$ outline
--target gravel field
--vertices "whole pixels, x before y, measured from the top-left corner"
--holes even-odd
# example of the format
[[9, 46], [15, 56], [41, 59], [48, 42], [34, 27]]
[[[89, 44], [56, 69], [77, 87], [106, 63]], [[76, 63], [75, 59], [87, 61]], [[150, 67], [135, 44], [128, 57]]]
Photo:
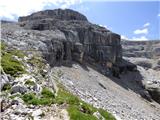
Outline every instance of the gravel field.
[[106, 109], [113, 114], [114, 114], [117, 119], [118, 120], [159, 120], [160, 118], [160, 105], [154, 101], [150, 102], [145, 99], [141, 97], [140, 93], [144, 91], [143, 87], [139, 84], [143, 83], [144, 79], [147, 79], [142, 75], [146, 75], [144, 71], [140, 72], [128, 72], [121, 75], [121, 79], [118, 79], [110, 77], [110, 78], [103, 75], [98, 72], [92, 68], [88, 67], [85, 69], [81, 66], [77, 64], [73, 64], [72, 67], [63, 67], [65, 66], [57, 67], [53, 68], [52, 72], [56, 72], [61, 71], [62, 75], [60, 81], [72, 92], [77, 95], [82, 99], [87, 102], [93, 104], [94, 106], [101, 107]]

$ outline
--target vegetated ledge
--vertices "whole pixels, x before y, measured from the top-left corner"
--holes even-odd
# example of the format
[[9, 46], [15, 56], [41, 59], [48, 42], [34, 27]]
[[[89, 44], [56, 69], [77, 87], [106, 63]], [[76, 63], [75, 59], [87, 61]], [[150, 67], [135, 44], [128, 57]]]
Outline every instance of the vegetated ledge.
[[15, 77], [19, 75], [17, 74], [21, 74], [25, 73], [25, 70], [23, 65], [21, 61], [17, 60], [18, 59], [14, 56], [20, 57], [18, 58], [24, 57], [24, 53], [20, 51], [13, 49], [15, 50], [11, 49], [10, 51], [4, 43], [1, 43], [1, 65], [3, 69], [6, 74], [10, 74], [10, 75]]
[[[28, 93], [21, 96], [24, 101], [28, 104], [39, 105], [44, 105], [57, 104], [61, 106], [61, 105], [65, 105], [70, 117], [70, 120], [96, 120], [100, 119], [111, 120], [116, 120], [112, 115], [105, 110], [104, 110], [100, 108], [99, 109], [92, 106], [93, 105], [88, 104], [81, 100], [76, 96], [75, 96], [69, 92], [61, 85], [60, 84], [59, 89], [57, 96], [56, 96], [50, 91], [46, 88], [43, 89], [41, 95], [42, 95], [41, 98], [39, 98], [33, 93]], [[97, 118], [96, 113], [98, 113], [100, 118]]]

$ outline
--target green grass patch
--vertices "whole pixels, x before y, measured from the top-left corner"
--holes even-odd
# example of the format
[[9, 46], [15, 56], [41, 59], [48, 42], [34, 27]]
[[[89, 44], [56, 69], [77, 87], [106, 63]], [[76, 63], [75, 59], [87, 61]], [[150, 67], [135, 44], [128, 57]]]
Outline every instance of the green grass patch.
[[72, 94], [68, 91], [66, 90], [61, 86], [59, 86], [59, 90], [56, 97], [54, 95], [49, 89], [50, 88], [43, 88], [42, 92], [40, 97], [38, 97], [33, 93], [28, 93], [24, 95], [23, 95], [22, 99], [28, 104], [39, 105], [47, 105], [54, 104], [56, 103], [60, 105], [63, 104], [67, 104], [67, 110], [71, 120], [98, 120], [93, 114], [98, 111], [105, 119], [106, 120], [115, 120], [115, 119], [111, 114], [106, 111], [102, 109], [98, 109], [89, 104], [88, 104], [81, 100], [76, 96]]
[[35, 82], [31, 80], [27, 80], [25, 83], [25, 85], [27, 85], [34, 86], [35, 84]]
[[5, 45], [2, 41], [0, 45], [1, 47], [1, 54], [2, 52], [1, 57], [1, 65], [5, 73], [10, 74], [10, 75], [15, 77], [19, 74], [21, 74], [25, 73], [25, 70], [24, 70], [22, 62], [15, 59], [14, 56], [16, 56], [20, 58], [24, 57], [24, 53], [22, 51], [16, 50], [9, 50], [7, 46], [8, 45]]
[[65, 103], [73, 105], [79, 105], [80, 101], [79, 98], [73, 95], [69, 92], [61, 88], [60, 88], [56, 97], [56, 103], [61, 104]]
[[97, 120], [97, 118], [91, 114], [84, 113], [80, 111], [78, 106], [74, 105], [70, 105], [67, 110], [69, 114], [71, 120]]
[[41, 93], [42, 96], [38, 97], [33, 93], [28, 93], [22, 96], [22, 98], [24, 101], [25, 102], [28, 104], [39, 105], [49, 105], [53, 103], [54, 103], [54, 98], [55, 98], [53, 93], [47, 88], [43, 88], [42, 92]]
[[2, 91], [9, 91], [11, 89], [11, 85], [8, 83], [4, 85], [2, 89]]
[[0, 47], [1, 51], [4, 51], [6, 49], [6, 45], [2, 42], [0, 42]]
[[14, 99], [16, 97], [21, 97], [21, 95], [22, 94], [19, 93], [9, 96], [9, 98]]
[[102, 109], [98, 109], [89, 104], [86, 103], [81, 100], [76, 96], [75, 96], [66, 90], [61, 87], [60, 86], [58, 93], [59, 94], [55, 97], [53, 93], [47, 88], [43, 88], [42, 92], [40, 97], [38, 97], [33, 93], [28, 93], [22, 96], [22, 98], [27, 104], [40, 105], [49, 105], [54, 103], [61, 104], [66, 104], [68, 105], [67, 110], [69, 114], [71, 120], [97, 120], [97, 118], [92, 114], [97, 111], [107, 120], [116, 120], [111, 114], [106, 111]]
[[97, 111], [97, 109], [91, 105], [86, 103], [82, 101], [83, 102], [79, 105], [81, 106], [79, 107], [82, 112], [85, 113], [92, 115], [93, 113]]
[[20, 58], [24, 58], [25, 55], [23, 51], [19, 50], [9, 50], [8, 53], [12, 55], [16, 56]]
[[98, 109], [89, 104], [88, 104], [81, 100], [76, 96], [72, 94], [66, 90], [61, 86], [59, 86], [58, 96], [57, 94], [55, 102], [59, 104], [67, 103], [70, 106], [67, 109], [68, 112], [71, 120], [97, 120], [97, 118], [92, 114], [97, 111], [107, 120], [116, 120], [111, 114], [106, 111], [102, 109]]
[[23, 67], [23, 64], [19, 61], [13, 58], [13, 55], [9, 53], [6, 53], [3, 55], [2, 56], [1, 64], [5, 73], [10, 74], [10, 75], [15, 77], [19, 74], [21, 74], [25, 73], [25, 71]]
[[54, 98], [55, 97], [54, 93], [49, 90], [49, 89], [45, 87], [45, 89], [44, 87], [41, 93], [44, 98]]
[[99, 110], [98, 108], [99, 113], [107, 120], [117, 120], [112, 116], [113, 115], [104, 110], [100, 108]]
[[47, 105], [52, 104], [52, 99], [50, 98], [39, 98], [33, 93], [28, 93], [24, 95], [23, 94], [22, 98], [24, 102], [28, 104], [39, 105]]

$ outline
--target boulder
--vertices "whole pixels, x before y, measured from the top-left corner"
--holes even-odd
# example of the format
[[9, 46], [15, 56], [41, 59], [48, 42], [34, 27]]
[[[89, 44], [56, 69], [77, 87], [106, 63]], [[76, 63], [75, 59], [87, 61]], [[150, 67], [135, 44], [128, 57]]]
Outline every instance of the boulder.
[[94, 116], [99, 120], [105, 120], [105, 118], [97, 111], [98, 112], [94, 112], [93, 115]]
[[18, 93], [19, 93], [23, 94], [27, 92], [27, 88], [25, 86], [17, 85], [15, 87], [14, 85], [11, 89], [11, 94]]
[[153, 50], [154, 55], [156, 56], [160, 56], [160, 47], [155, 47]]
[[1, 91], [4, 85], [9, 83], [9, 78], [8, 77], [3, 70], [2, 68], [1, 73], [0, 85], [0, 89]]
[[154, 67], [153, 70], [160, 71], [160, 65], [158, 65]]
[[142, 60], [144, 61], [139, 61], [135, 62], [135, 64], [140, 66], [146, 69], [152, 68], [152, 63], [151, 63], [148, 61]]
[[148, 91], [152, 98], [153, 99], [157, 102], [160, 103], [160, 87], [156, 85], [152, 84], [154, 85], [150, 85], [146, 86], [146, 90]]
[[32, 112], [33, 119], [34, 118], [36, 120], [37, 119], [38, 120], [42, 117], [41, 116], [43, 113], [41, 109], [38, 109]]

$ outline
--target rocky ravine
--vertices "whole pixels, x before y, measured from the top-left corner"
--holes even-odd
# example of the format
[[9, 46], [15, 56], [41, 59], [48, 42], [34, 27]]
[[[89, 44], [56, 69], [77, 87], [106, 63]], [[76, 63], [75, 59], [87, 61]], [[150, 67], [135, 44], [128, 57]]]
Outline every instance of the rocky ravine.
[[[63, 83], [68, 89], [85, 101], [95, 106], [107, 109], [119, 119], [130, 120], [140, 119], [145, 120], [159, 120], [160, 106], [152, 100], [148, 92], [145, 90], [143, 85], [144, 75], [138, 66], [139, 73], [136, 69], [136, 66], [130, 62], [127, 61], [122, 58], [122, 49], [119, 35], [97, 25], [90, 23], [85, 16], [72, 10], [67, 9], [65, 10], [57, 9], [55, 10], [49, 10], [37, 12], [25, 17], [20, 17], [18, 23], [10, 22], [2, 22], [2, 41], [10, 47], [7, 48], [13, 48], [17, 50], [22, 50], [28, 53], [28, 57], [21, 59], [25, 61], [32, 59], [34, 53], [42, 54], [43, 57], [50, 66], [55, 68], [51, 69], [53, 70], [41, 68], [43, 72], [49, 71], [49, 73], [41, 73], [31, 72], [35, 69], [29, 69], [33, 65], [38, 65], [35, 61], [31, 65], [26, 64], [27, 68], [32, 74], [31, 78], [36, 79], [36, 81], [40, 87], [36, 87], [39, 92], [38, 92], [41, 96], [41, 88], [45, 86], [53, 89], [53, 91], [57, 91], [52, 78], [50, 78], [51, 74], [56, 72], [61, 73], [59, 82]], [[27, 109], [27, 112], [23, 111], [14, 113], [15, 105], [13, 109], [5, 114], [3, 114], [4, 118], [7, 116], [17, 119], [15, 114], [23, 115], [21, 119], [25, 119], [25, 113], [30, 114], [36, 118], [40, 119], [39, 117], [43, 112], [33, 113], [33, 110], [40, 108], [36, 107]], [[24, 79], [19, 78], [17, 82], [12, 79], [11, 80], [12, 87], [16, 87], [16, 83], [24, 85], [28, 78], [21, 77]], [[24, 93], [27, 91], [36, 91], [32, 87], [24, 88], [26, 86], [16, 88], [16, 92]], [[58, 113], [58, 118], [57, 115], [53, 116], [54, 112], [51, 105], [51, 111], [49, 114], [52, 118], [58, 119], [66, 118], [69, 115], [63, 114], [62, 117]], [[55, 106], [57, 111], [63, 111], [64, 106]], [[8, 83], [5, 73], [3, 73], [5, 82]], [[23, 100], [20, 104], [23, 110], [26, 106], [23, 106]], [[73, 60], [81, 64], [82, 65], [73, 64]], [[43, 83], [43, 79], [48, 79], [48, 81]], [[44, 108], [45, 113], [48, 108]], [[116, 78], [112, 77], [112, 75], [118, 77]], [[62, 65], [65, 65], [69, 67], [60, 66]], [[146, 101], [147, 98], [150, 102]], [[16, 96], [16, 99], [20, 100]], [[21, 107], [17, 110], [21, 110]], [[16, 57], [16, 59], [21, 60]]]

